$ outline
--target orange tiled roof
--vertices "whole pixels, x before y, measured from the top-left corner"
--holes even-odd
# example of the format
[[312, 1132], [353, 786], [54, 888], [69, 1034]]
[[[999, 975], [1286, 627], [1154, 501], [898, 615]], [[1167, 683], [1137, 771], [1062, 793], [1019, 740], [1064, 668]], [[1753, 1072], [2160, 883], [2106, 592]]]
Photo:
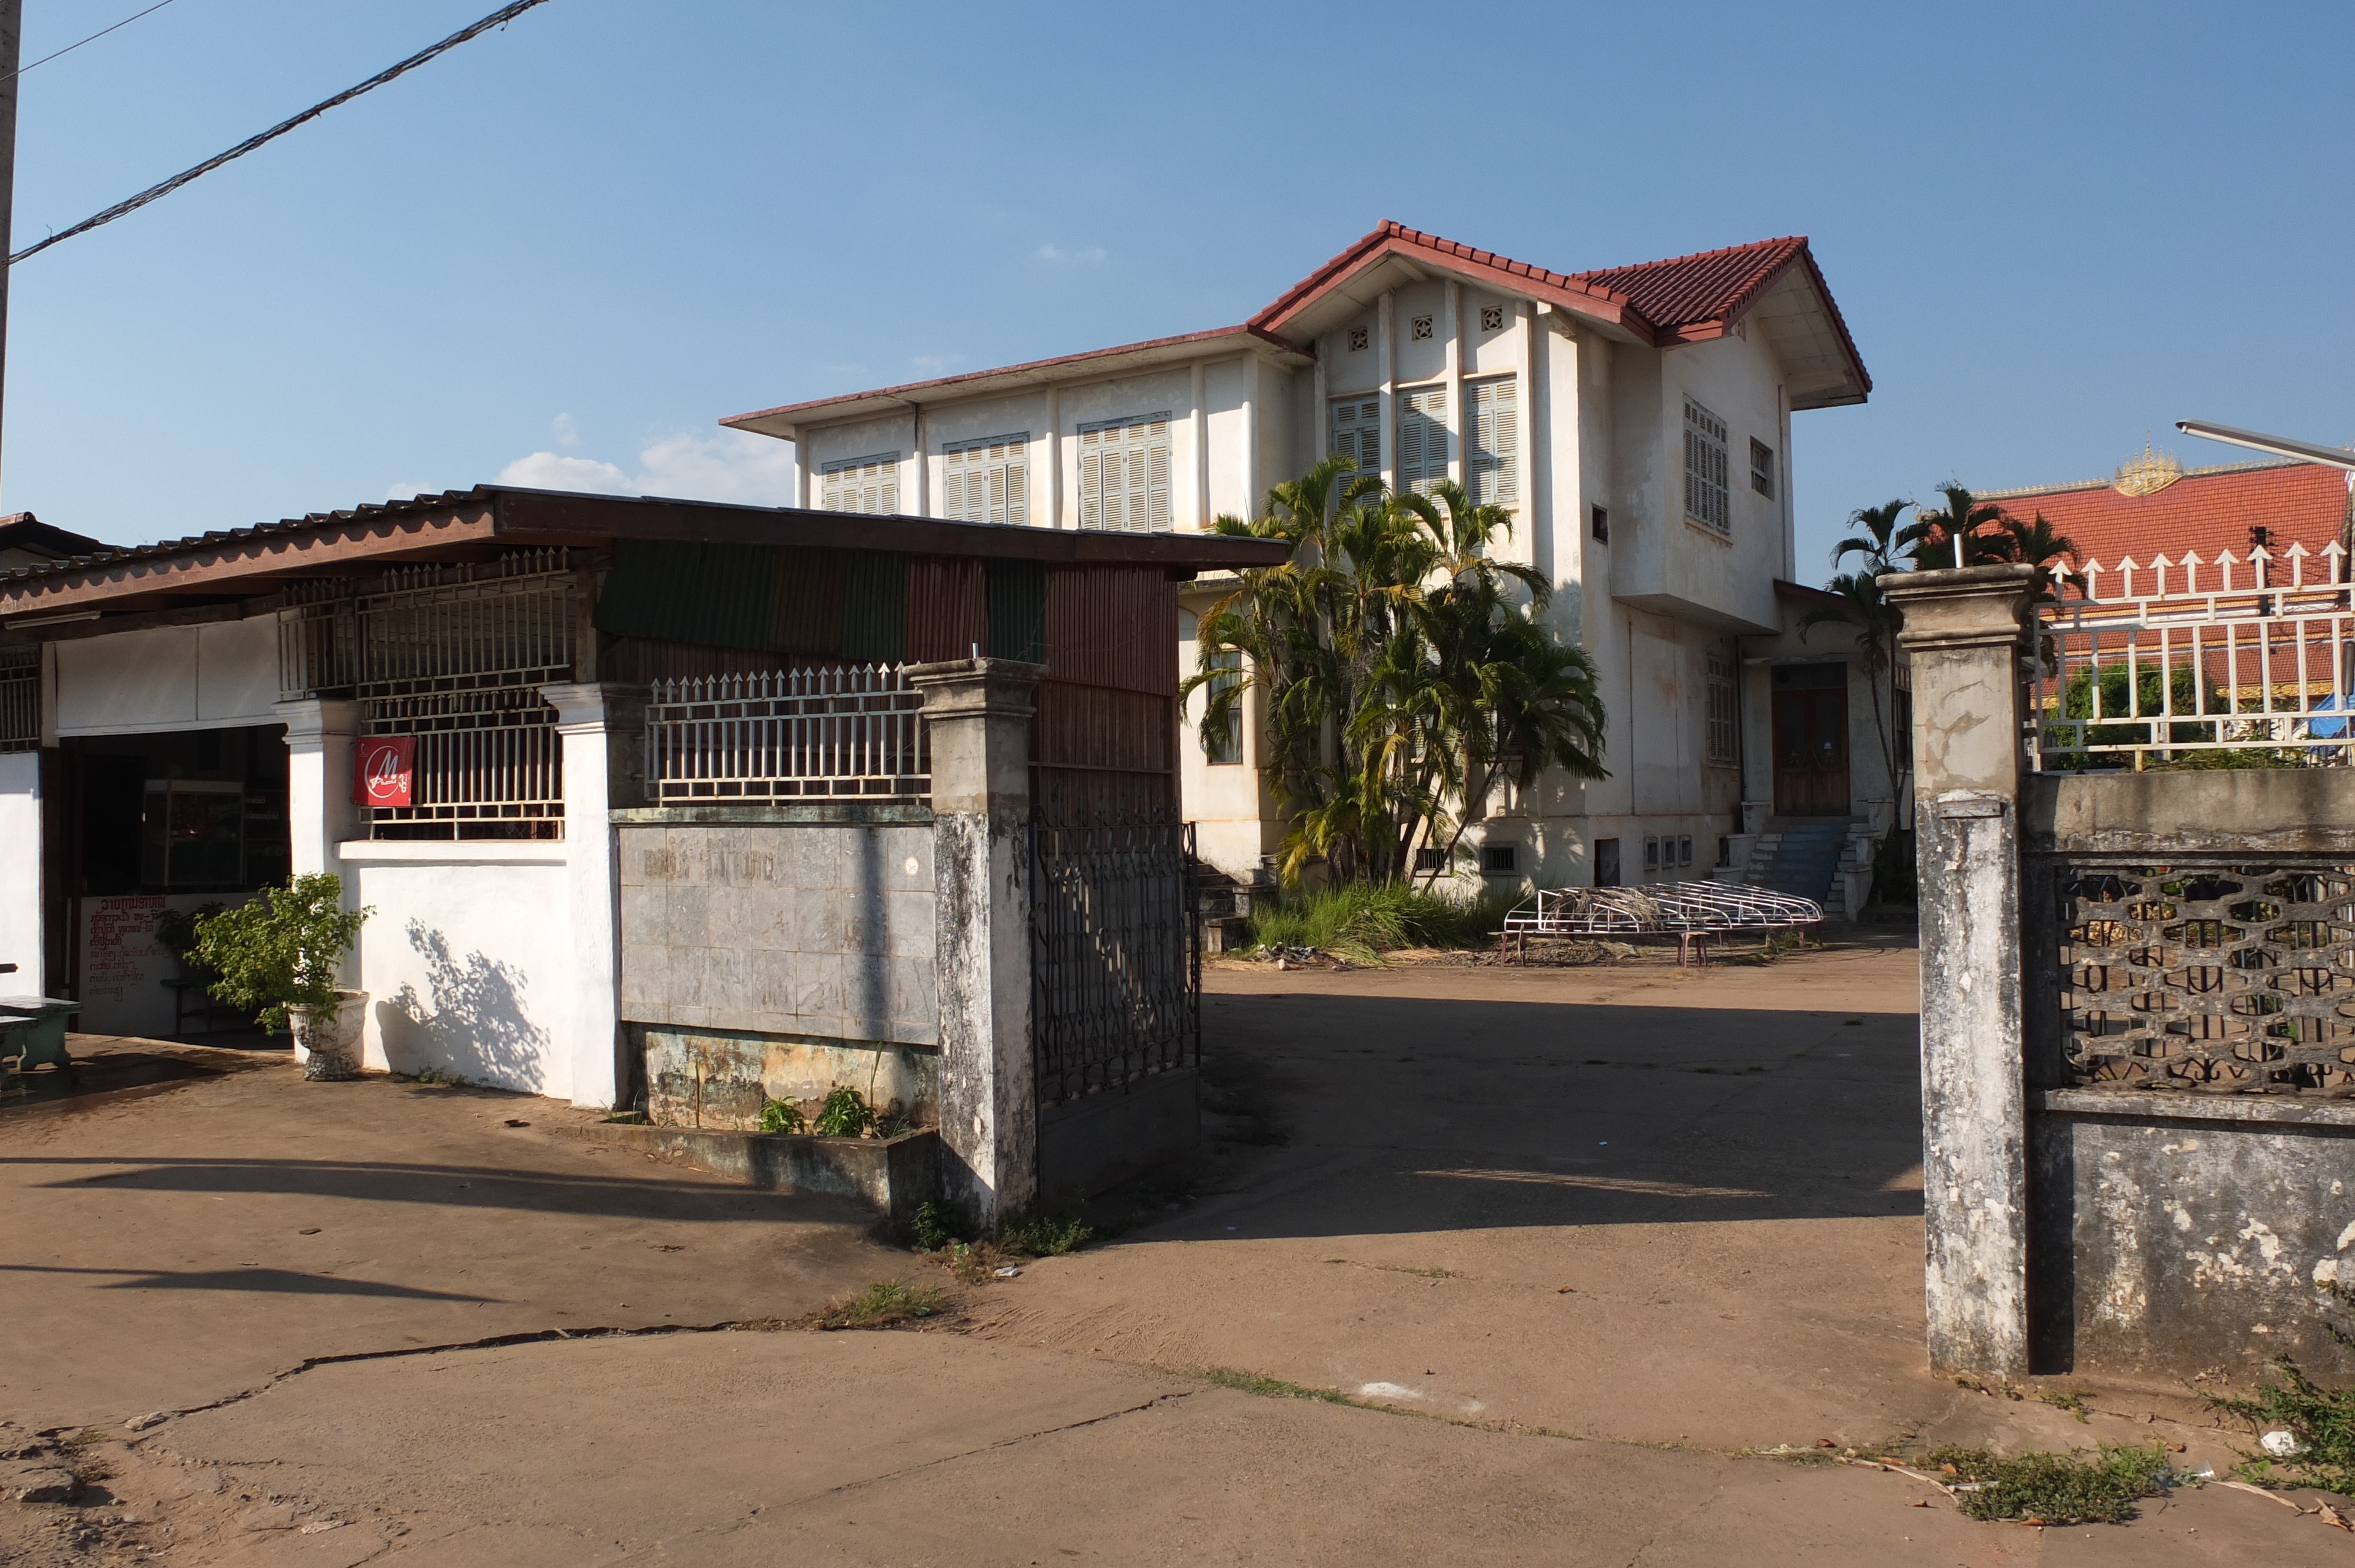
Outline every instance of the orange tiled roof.
[[2126, 556], [2145, 566], [2160, 554], [2178, 562], [2187, 550], [2210, 562], [2225, 550], [2244, 558], [2254, 540], [2252, 530], [2262, 526], [2269, 551], [2277, 556], [2296, 543], [2311, 554], [2334, 542], [2344, 544], [2349, 517], [2350, 475], [2322, 463], [2263, 463], [2187, 476], [2149, 495], [2128, 496], [2106, 482], [2009, 493], [1989, 498], [2017, 518], [2031, 520], [2040, 514], [2078, 546], [2081, 559], [2114, 568]]

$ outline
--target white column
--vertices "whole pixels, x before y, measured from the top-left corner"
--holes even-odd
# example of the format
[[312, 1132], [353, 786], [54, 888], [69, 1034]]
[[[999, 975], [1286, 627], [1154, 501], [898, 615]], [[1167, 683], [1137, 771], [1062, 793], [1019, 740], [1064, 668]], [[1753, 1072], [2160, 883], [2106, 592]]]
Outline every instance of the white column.
[[43, 855], [44, 842], [39, 750], [0, 753], [0, 963], [15, 963], [16, 972], [0, 974], [0, 995], [46, 995], [44, 959]]
[[272, 709], [285, 726], [289, 759], [289, 824], [291, 842], [291, 869], [295, 874], [344, 874], [337, 845], [361, 835], [354, 800], [354, 747], [358, 726], [358, 705], [350, 701], [305, 699], [277, 703]]
[[1047, 391], [1046, 437], [1048, 518], [1047, 526], [1059, 529], [1064, 526], [1062, 500], [1064, 492], [1059, 389], [1051, 387]]
[[1465, 449], [1472, 429], [1465, 404], [1461, 289], [1460, 283], [1452, 278], [1444, 284], [1444, 375], [1448, 404], [1447, 424], [1450, 433], [1449, 478], [1458, 484], [1465, 483], [1467, 472]]
[[637, 805], [644, 796], [645, 687], [593, 683], [568, 683], [540, 687], [540, 694], [558, 710], [564, 792], [567, 876], [566, 910], [573, 967], [567, 980], [571, 1002], [563, 1048], [570, 1058], [571, 1096], [575, 1106], [613, 1107], [627, 1085], [619, 1009], [619, 946], [617, 839], [611, 821], [612, 810]]
[[1206, 375], [1204, 364], [1198, 360], [1191, 366], [1192, 436], [1194, 449], [1195, 501], [1196, 527], [1206, 530], [1209, 527], [1213, 514], [1209, 493], [1209, 428], [1206, 397]]
[[1241, 361], [1243, 489], [1241, 514], [1246, 517], [1256, 515], [1262, 487], [1259, 461], [1258, 421], [1256, 418], [1258, 362], [1255, 356], [1246, 354]]
[[1397, 424], [1394, 417], [1395, 360], [1393, 346], [1394, 292], [1386, 291], [1379, 297], [1376, 327], [1379, 382], [1379, 406], [1381, 478], [1386, 487], [1397, 488]]
[[922, 406], [915, 406], [912, 414], [912, 442], [915, 465], [915, 504], [913, 514], [919, 516], [930, 516], [930, 468], [927, 449], [926, 419]]

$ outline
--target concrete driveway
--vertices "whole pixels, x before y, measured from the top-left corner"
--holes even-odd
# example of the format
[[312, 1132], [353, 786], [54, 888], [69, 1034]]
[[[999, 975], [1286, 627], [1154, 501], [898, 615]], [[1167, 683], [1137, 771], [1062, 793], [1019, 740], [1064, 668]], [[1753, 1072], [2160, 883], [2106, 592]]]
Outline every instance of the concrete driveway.
[[[30, 1563], [907, 1563], [1540, 1562], [1572, 1563], [2176, 1563], [2349, 1561], [2350, 1538], [2268, 1499], [2211, 1488], [2149, 1504], [2135, 1525], [2062, 1531], [1970, 1523], [1934, 1489], [1891, 1471], [1753, 1457], [1753, 1450], [1949, 1440], [2060, 1448], [2157, 1438], [2222, 1468], [2229, 1447], [2176, 1393], [2086, 1383], [2091, 1418], [1933, 1379], [1923, 1364], [1912, 952], [1855, 948], [1748, 969], [1215, 971], [1205, 1025], [1221, 1139], [1189, 1198], [1121, 1238], [975, 1287], [868, 1238], [863, 1213], [736, 1191], [566, 1136], [568, 1110], [519, 1097], [395, 1085], [304, 1086], [282, 1065], [183, 1083], [112, 1107], [0, 1120], [12, 1213], [4, 1255], [42, 1344], [71, 1348], [0, 1372], [0, 1396], [24, 1426], [103, 1425], [73, 1453], [92, 1481], [79, 1509], [28, 1510], [0, 1525], [0, 1547]], [[509, 1334], [769, 1320], [891, 1277], [953, 1287], [961, 1309], [919, 1332], [688, 1331], [454, 1348]]]

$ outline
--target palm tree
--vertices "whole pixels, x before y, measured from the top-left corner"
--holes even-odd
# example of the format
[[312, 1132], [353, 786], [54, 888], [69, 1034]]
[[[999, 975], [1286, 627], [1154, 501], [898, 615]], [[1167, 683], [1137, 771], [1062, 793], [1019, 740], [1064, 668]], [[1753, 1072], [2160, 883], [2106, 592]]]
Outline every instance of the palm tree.
[[1197, 634], [1202, 662], [1182, 690], [1209, 690], [1202, 724], [1206, 737], [1224, 733], [1242, 690], [1220, 680], [1220, 656], [1241, 652], [1268, 701], [1270, 786], [1291, 821], [1278, 866], [1289, 882], [1317, 856], [1340, 878], [1406, 879], [1417, 847], [1455, 846], [1501, 778], [1529, 783], [1547, 767], [1601, 778], [1603, 716], [1592, 664], [1582, 651], [1559, 643], [1540, 620], [1549, 586], [1534, 569], [1494, 559], [1488, 546], [1510, 529], [1509, 514], [1444, 482], [1425, 495], [1393, 495], [1339, 456], [1270, 493], [1261, 518], [1218, 520], [1220, 531], [1285, 540], [1295, 552], [1284, 566], [1245, 571], [1237, 588], [1203, 613]]
[[[1942, 510], [1917, 510], [1909, 556], [1917, 567], [1925, 568], [1994, 564], [2009, 558], [2010, 537], [1999, 530], [2007, 516], [1998, 505], [1978, 500], [1966, 486], [1951, 482], [1937, 488], [1948, 504]], [[1996, 524], [1999, 531], [1992, 535], [1983, 530]]]

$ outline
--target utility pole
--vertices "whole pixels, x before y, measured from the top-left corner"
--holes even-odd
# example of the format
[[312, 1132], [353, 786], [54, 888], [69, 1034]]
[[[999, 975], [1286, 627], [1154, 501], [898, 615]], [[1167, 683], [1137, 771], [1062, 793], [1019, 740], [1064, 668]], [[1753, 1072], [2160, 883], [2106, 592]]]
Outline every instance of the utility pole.
[[22, 0], [0, 0], [0, 415], [5, 415], [5, 396], [9, 270], [6, 259], [12, 251], [13, 181], [16, 131]]

